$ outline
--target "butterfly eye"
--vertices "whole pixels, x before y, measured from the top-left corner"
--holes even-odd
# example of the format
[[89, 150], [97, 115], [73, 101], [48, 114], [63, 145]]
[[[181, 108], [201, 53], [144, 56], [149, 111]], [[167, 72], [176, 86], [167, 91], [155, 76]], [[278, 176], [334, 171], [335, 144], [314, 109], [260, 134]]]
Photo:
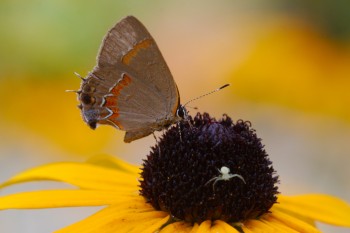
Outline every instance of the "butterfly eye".
[[82, 102], [83, 103], [87, 105], [95, 103], [95, 98], [89, 95], [90, 94], [82, 93], [80, 96], [80, 98]]

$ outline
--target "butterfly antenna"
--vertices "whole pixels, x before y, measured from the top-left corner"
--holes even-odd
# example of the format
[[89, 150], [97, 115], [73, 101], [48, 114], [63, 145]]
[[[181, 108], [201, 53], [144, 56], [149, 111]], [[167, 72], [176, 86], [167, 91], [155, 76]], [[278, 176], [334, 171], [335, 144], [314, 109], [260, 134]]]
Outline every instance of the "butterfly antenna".
[[[78, 77], [84, 82], [86, 81], [85, 78], [84, 78], [79, 74], [76, 72], [73, 73]], [[64, 92], [73, 92], [79, 94], [81, 93], [81, 90], [67, 90]]]
[[73, 73], [83, 81], [85, 81], [85, 78], [81, 76], [81, 75], [76, 72]]
[[198, 110], [198, 107], [187, 106], [185, 107], [193, 109]]
[[223, 89], [224, 88], [228, 87], [230, 84], [226, 84], [214, 90], [202, 95], [195, 98], [191, 100], [190, 100], [183, 105], [184, 106], [185, 106], [190, 103], [201, 98], [214, 93]]
[[81, 93], [81, 90], [65, 90], [65, 92], [73, 92], [79, 94]]

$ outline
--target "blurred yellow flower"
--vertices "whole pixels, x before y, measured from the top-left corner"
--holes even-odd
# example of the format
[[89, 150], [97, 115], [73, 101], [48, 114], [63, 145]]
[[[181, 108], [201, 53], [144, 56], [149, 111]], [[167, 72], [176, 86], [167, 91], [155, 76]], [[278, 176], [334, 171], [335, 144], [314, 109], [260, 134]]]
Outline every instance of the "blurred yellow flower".
[[2, 109], [0, 119], [6, 125], [11, 124], [37, 135], [51, 142], [55, 145], [71, 153], [87, 156], [92, 151], [100, 150], [110, 142], [110, 139], [116, 135], [114, 130], [108, 127], [101, 127], [101, 129], [94, 131], [90, 129], [86, 125], [82, 120], [77, 107], [77, 102], [75, 93], [66, 93], [65, 90], [77, 87], [79, 81], [72, 73], [71, 81], [68, 82], [60, 79], [47, 81], [32, 79], [17, 81], [2, 81], [0, 87], [0, 100], [7, 102], [2, 104]]
[[199, 233], [208, 232], [292, 232], [319, 232], [314, 223], [318, 221], [333, 225], [350, 227], [350, 206], [343, 201], [331, 196], [320, 194], [313, 194], [294, 196], [278, 195], [278, 203], [274, 204], [269, 213], [266, 213], [257, 219], [251, 219], [236, 223], [229, 223], [219, 220], [213, 221], [209, 220], [193, 224], [180, 220], [171, 221], [169, 213], [156, 210], [141, 197], [138, 189], [140, 168], [126, 163], [110, 156], [100, 156], [84, 163], [54, 163], [34, 168], [21, 173], [11, 178], [0, 187], [3, 187], [23, 182], [36, 181], [44, 181], [51, 180], [69, 183], [80, 188], [75, 190], [51, 190], [26, 192], [7, 195], [0, 198], [0, 209], [22, 209], [91, 206], [108, 206], [95, 214], [81, 221], [57, 231], [61, 233], [75, 232], [98, 232], [102, 233], [111, 232], [159, 232], [163, 233], [172, 232], [195, 232]]
[[350, 56], [349, 43], [340, 43], [326, 37], [320, 32], [311, 27], [304, 24], [300, 21], [294, 20], [287, 20], [284, 18], [279, 18], [278, 22], [269, 27], [264, 29], [264, 33], [258, 37], [256, 44], [243, 62], [232, 74], [232, 82], [236, 86], [235, 93], [249, 100], [285, 106], [306, 112], [319, 113], [341, 119], [350, 122], [350, 94], [349, 90], [350, 86]]

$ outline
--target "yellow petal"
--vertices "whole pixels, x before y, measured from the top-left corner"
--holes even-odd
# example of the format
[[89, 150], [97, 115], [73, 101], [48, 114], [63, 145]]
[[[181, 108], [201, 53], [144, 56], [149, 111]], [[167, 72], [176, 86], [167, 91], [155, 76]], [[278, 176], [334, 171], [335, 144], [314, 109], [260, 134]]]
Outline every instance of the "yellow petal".
[[263, 222], [259, 220], [247, 220], [249, 221], [245, 221], [244, 226], [241, 228], [245, 231], [244, 232], [250, 232], [244, 230], [246, 229], [251, 231], [252, 232], [275, 232], [275, 229], [272, 227], [267, 225]]
[[190, 233], [197, 233], [199, 228], [199, 224], [198, 223], [194, 223], [193, 226], [192, 231], [191, 229]]
[[304, 233], [319, 233], [320, 231], [318, 230], [313, 226], [308, 223], [297, 218], [272, 208], [271, 210], [272, 214], [267, 214], [265, 218], [266, 219], [271, 222], [279, 222], [286, 225], [295, 230], [298, 232]]
[[132, 202], [139, 198], [138, 196], [128, 196], [112, 191], [104, 191], [82, 190], [46, 190], [44, 191], [38, 191], [18, 193], [0, 197], [0, 210], [9, 209], [29, 209], [46, 208], [67, 207], [90, 206], [100, 206], [126, 202]]
[[279, 209], [284, 211], [282, 212], [290, 212], [313, 219], [319, 221], [330, 224], [334, 225], [350, 227], [350, 205], [340, 199], [332, 196], [320, 194], [306, 194], [308, 195], [292, 196], [294, 197], [282, 196], [282, 195], [278, 197], [278, 202], [281, 204], [275, 204], [273, 208]]
[[138, 181], [137, 180], [137, 173], [133, 174], [89, 164], [75, 163], [54, 163], [30, 169], [16, 175], [0, 186], [3, 187], [18, 183], [32, 181], [52, 180], [65, 182], [85, 189], [106, 190], [124, 190], [128, 191], [133, 190], [137, 190]]
[[167, 222], [169, 217], [167, 213], [160, 211], [155, 211], [139, 199], [132, 202], [127, 202], [123, 204], [126, 205], [122, 207], [119, 205], [114, 205], [107, 207], [93, 215], [81, 221], [62, 229], [59, 230], [55, 233], [77, 233], [75, 232], [84, 233], [90, 233], [94, 232], [99, 233], [132, 232], [137, 233], [139, 232], [152, 233], [156, 230], [166, 222]]
[[108, 155], [98, 155], [92, 157], [87, 160], [87, 163], [93, 164], [95, 165], [122, 171], [128, 172], [134, 174], [138, 174], [140, 171], [139, 167], [134, 165], [132, 165], [116, 157]]
[[[110, 227], [110, 231], [105, 231], [105, 226], [104, 226], [100, 229], [103, 231], [96, 231], [99, 232], [108, 232], [112, 233], [119, 232], [128, 232], [126, 233], [132, 232], [134, 233], [145, 232], [144, 230], [151, 225], [155, 224], [158, 220], [155, 218], [159, 218], [162, 222], [166, 222], [168, 219], [168, 215], [165, 220], [163, 215], [167, 215], [163, 212], [157, 212], [155, 210], [153, 214], [147, 213], [140, 213], [129, 215], [119, 219], [115, 219], [111, 224], [106, 225]], [[149, 233], [153, 233], [155, 232], [151, 232]], [[157, 215], [154, 214], [157, 213]]]
[[210, 232], [211, 225], [211, 221], [209, 220], [207, 220], [203, 222], [199, 225], [198, 231], [197, 229], [196, 233], [206, 233]]
[[141, 232], [146, 233], [153, 233], [158, 231], [162, 226], [168, 222], [170, 216], [167, 216], [162, 219], [156, 219], [152, 224], [151, 221], [148, 227], [143, 226], [143, 224], [139, 224], [138, 227], [139, 228], [136, 228], [132, 231], [129, 233], [137, 233]]
[[226, 233], [226, 231], [219, 225], [213, 225], [210, 229], [210, 233]]
[[213, 222], [212, 223], [212, 227], [211, 225], [210, 233], [226, 233], [226, 231], [224, 227], [221, 223], [223, 221], [217, 220]]
[[124, 214], [127, 213], [141, 211], [146, 211], [141, 204], [136, 201], [133, 206], [130, 206], [130, 202], [125, 205], [112, 205], [103, 209], [87, 218], [66, 227], [57, 231], [57, 233], [82, 232], [94, 232], [93, 229], [97, 229], [102, 226], [109, 222], [111, 222], [113, 218], [118, 218]]
[[185, 223], [187, 222], [179, 221], [181, 222], [176, 222], [168, 225], [161, 230], [160, 233], [190, 233], [193, 228], [193, 226], [189, 223]]
[[242, 227], [243, 232], [246, 233], [252, 233], [257, 232], [259, 231], [254, 231], [254, 232], [249, 228], [247, 228], [244, 224]]
[[223, 231], [223, 232], [232, 233], [239, 233], [234, 227], [223, 221], [219, 220], [218, 220], [214, 222], [214, 224], [220, 226]]
[[275, 231], [273, 232], [277, 232], [292, 233], [298, 233], [298, 231], [296, 231], [293, 229], [277, 221], [267, 221], [261, 220], [263, 223], [270, 227]]

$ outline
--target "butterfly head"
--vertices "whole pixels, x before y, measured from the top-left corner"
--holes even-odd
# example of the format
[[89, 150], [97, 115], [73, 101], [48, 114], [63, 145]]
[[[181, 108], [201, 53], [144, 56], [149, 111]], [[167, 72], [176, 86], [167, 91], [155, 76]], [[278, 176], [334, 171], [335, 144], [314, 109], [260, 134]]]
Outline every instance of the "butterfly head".
[[177, 109], [176, 114], [177, 118], [178, 117], [181, 119], [187, 119], [188, 117], [188, 112], [184, 105], [181, 105], [181, 103]]
[[99, 107], [101, 100], [97, 94], [96, 96], [96, 87], [95, 80], [89, 78], [90, 74], [87, 78], [82, 78], [79, 74], [79, 77], [81, 77], [82, 81], [80, 90], [77, 91], [78, 99], [80, 103], [77, 107], [82, 111], [82, 115], [85, 122], [89, 125], [91, 129], [95, 129], [100, 118], [100, 109]]

